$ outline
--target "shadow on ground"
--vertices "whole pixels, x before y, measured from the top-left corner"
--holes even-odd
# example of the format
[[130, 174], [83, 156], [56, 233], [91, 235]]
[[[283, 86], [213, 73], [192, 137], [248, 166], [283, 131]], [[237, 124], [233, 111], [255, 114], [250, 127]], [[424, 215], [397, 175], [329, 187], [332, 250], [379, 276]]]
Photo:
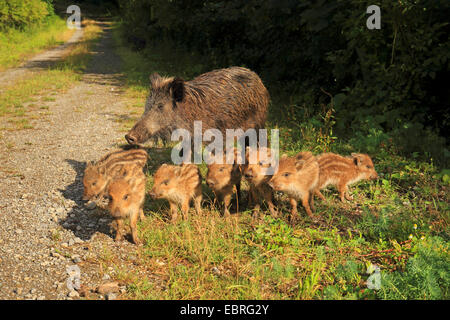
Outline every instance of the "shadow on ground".
[[82, 200], [83, 190], [83, 186], [82, 181], [86, 163], [71, 159], [66, 159], [66, 162], [69, 163], [76, 172], [76, 177], [74, 181], [63, 190], [59, 190], [65, 198], [74, 201], [76, 204], [67, 215], [66, 219], [62, 219], [58, 222], [63, 228], [72, 231], [75, 236], [83, 240], [90, 240], [96, 232], [100, 232], [108, 236], [112, 237], [111, 226], [112, 219], [108, 214], [106, 210], [100, 207], [97, 207], [91, 210], [87, 209], [85, 205], [85, 201]]
[[[82, 183], [86, 162], [73, 159], [64, 160], [75, 170], [76, 176], [73, 182], [60, 191], [64, 198], [74, 201], [76, 205], [68, 213], [66, 218], [60, 220], [59, 223], [63, 228], [73, 232], [75, 236], [83, 240], [90, 240], [96, 232], [100, 232], [110, 237], [115, 237], [111, 229], [113, 220], [106, 210], [106, 204], [100, 200], [98, 206], [91, 210], [85, 207], [86, 202], [82, 200], [83, 192], [83, 183]], [[152, 175], [161, 164], [170, 162], [170, 148], [148, 148], [149, 160], [144, 170], [148, 175]], [[133, 148], [128, 145], [123, 145], [121, 149], [126, 149]]]

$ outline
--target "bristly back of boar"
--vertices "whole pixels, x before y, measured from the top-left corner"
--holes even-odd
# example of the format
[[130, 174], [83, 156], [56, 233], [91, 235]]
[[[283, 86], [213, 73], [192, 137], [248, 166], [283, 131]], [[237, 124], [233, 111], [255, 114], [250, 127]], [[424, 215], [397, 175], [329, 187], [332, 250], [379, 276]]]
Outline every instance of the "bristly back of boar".
[[259, 129], [264, 128], [267, 110], [270, 98], [268, 91], [257, 74], [248, 69], [240, 67], [231, 67], [226, 69], [215, 70], [201, 75], [190, 81], [185, 81], [179, 78], [163, 77], [155, 73], [150, 76], [151, 91], [147, 99], [143, 115], [125, 137], [129, 144], [136, 144], [143, 143], [151, 138], [159, 137], [165, 140], [169, 140], [172, 131], [178, 128], [184, 128], [193, 133], [194, 121], [202, 121], [202, 131], [213, 128], [220, 130], [225, 135], [225, 129], [241, 129], [245, 131], [250, 128]]

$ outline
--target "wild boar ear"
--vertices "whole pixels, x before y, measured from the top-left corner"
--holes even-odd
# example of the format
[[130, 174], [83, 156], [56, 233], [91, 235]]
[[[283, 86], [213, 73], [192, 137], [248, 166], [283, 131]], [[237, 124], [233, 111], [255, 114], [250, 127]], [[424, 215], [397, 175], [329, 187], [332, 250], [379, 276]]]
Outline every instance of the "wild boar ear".
[[295, 163], [296, 169], [299, 170], [303, 168], [305, 161], [306, 160], [297, 160]]
[[359, 154], [353, 153], [350, 155], [353, 157], [353, 161], [355, 165], [359, 166], [360, 165], [362, 161], [362, 157]]
[[151, 74], [149, 78], [151, 86], [154, 87], [156, 83], [160, 81], [161, 77], [157, 72], [155, 72]]
[[301, 159], [306, 160], [310, 158], [311, 156], [312, 158], [312, 153], [308, 151], [303, 151], [305, 152], [299, 152], [296, 156], [295, 155], [296, 159], [300, 160]]
[[106, 168], [103, 166], [98, 169], [100, 174], [103, 175], [107, 174], [106, 173]]
[[282, 160], [283, 158], [283, 160], [288, 158], [288, 155], [287, 154], [283, 154], [281, 157]]
[[185, 94], [185, 89], [184, 80], [180, 78], [176, 78], [170, 83], [169, 87], [170, 93], [175, 102], [179, 102], [183, 101]]

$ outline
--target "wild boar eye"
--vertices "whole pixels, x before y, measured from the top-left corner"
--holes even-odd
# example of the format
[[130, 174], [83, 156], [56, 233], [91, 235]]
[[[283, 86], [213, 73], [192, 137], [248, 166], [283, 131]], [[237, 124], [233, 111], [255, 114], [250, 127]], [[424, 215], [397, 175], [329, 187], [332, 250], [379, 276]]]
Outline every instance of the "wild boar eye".
[[128, 199], [128, 195], [124, 195], [123, 200], [127, 200]]
[[94, 182], [93, 181], [92, 186], [95, 186], [96, 184], [96, 182]]
[[258, 165], [263, 166], [264, 164], [261, 160], [260, 162], [259, 160]]
[[162, 110], [164, 106], [163, 104], [158, 104], [158, 106], [157, 106], [159, 110]]
[[287, 172], [285, 173], [283, 173], [284, 178], [285, 177], [287, 177], [291, 174]]
[[164, 185], [168, 185], [169, 181], [170, 180], [164, 180], [163, 183]]
[[365, 166], [369, 169], [373, 168], [369, 165]]

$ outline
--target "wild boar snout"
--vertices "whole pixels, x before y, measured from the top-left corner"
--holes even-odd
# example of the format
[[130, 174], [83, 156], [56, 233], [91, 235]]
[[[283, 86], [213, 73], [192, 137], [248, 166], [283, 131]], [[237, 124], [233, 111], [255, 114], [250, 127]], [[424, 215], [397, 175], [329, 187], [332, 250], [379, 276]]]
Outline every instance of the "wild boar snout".
[[135, 145], [137, 142], [137, 138], [130, 133], [129, 133], [125, 135], [125, 138], [127, 142], [131, 145]]

